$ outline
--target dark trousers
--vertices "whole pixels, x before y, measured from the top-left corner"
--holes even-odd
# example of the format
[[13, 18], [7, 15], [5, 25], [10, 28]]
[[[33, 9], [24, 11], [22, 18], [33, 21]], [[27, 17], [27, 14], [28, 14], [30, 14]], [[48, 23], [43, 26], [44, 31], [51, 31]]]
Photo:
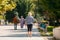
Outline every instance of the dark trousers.
[[34, 25], [30, 24], [27, 24], [28, 33], [30, 31], [32, 31], [32, 26]]
[[14, 30], [17, 30], [17, 24], [14, 24]]

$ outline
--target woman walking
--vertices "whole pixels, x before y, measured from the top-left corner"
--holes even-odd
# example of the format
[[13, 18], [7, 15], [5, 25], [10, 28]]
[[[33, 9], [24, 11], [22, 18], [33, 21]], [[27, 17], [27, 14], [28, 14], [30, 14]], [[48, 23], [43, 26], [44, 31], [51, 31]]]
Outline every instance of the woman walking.
[[21, 28], [23, 28], [25, 21], [23, 17], [24, 16], [21, 16], [20, 23]]
[[34, 20], [34, 19], [31, 12], [29, 12], [27, 17], [26, 18], [26, 23], [28, 31], [28, 36], [30, 36], [31, 38], [32, 34], [32, 28]]

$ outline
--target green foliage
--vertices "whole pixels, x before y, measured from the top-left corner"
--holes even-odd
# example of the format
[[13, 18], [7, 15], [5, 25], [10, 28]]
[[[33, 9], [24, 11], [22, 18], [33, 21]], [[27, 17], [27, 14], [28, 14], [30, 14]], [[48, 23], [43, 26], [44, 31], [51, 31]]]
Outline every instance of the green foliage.
[[[33, 6], [32, 2], [29, 0], [22, 0], [24, 1], [20, 0], [14, 0], [15, 3], [16, 1], [16, 5], [17, 5], [15, 9], [6, 13], [6, 19], [8, 20], [12, 20], [13, 16], [11, 15], [14, 15], [14, 10], [16, 12], [17, 10], [18, 14], [19, 17], [24, 16], [24, 19], [26, 17], [28, 12], [32, 10]], [[9, 17], [10, 16], [12, 17]]]
[[15, 9], [16, 5], [16, 3], [11, 0], [0, 0], [0, 13], [2, 14], [7, 12], [5, 11], [10, 11], [14, 9]]
[[47, 8], [52, 11], [59, 10], [60, 10], [59, 6], [60, 8], [60, 2], [59, 4], [60, 0], [41, 0], [42, 5], [43, 5]]
[[[51, 18], [53, 20], [53, 19], [59, 19], [60, 18], [60, 0], [14, 0], [14, 2], [13, 1], [8, 1], [6, 0], [8, 3], [4, 2], [4, 3], [2, 3], [2, 0], [0, 0], [0, 3], [5, 4], [5, 5], [8, 5], [8, 7], [6, 7], [6, 10], [11, 10], [12, 9], [16, 10], [18, 12], [19, 18], [22, 14], [25, 18], [30, 10], [31, 11], [34, 12], [34, 16], [37, 16], [35, 18], [38, 18], [39, 20], [40, 16], [42, 16], [45, 15], [45, 14], [43, 14], [43, 11], [48, 10], [48, 14], [46, 14], [46, 17], [48, 17]], [[4, 6], [3, 5], [0, 5], [0, 10], [3, 12], [5, 11], [5, 9], [3, 8]], [[3, 9], [2, 11], [1, 9]], [[15, 9], [16, 6], [16, 9]], [[17, 2], [15, 3], [15, 2]], [[9, 6], [10, 6], [10, 7]]]
[[48, 26], [47, 29], [48, 32], [52, 32], [54, 27], [55, 26]]
[[[53, 17], [52, 19], [56, 18], [55, 19], [59, 18], [58, 19], [60, 18], [57, 17], [60, 17], [60, 15], [57, 14], [60, 14], [56, 11], [60, 11], [60, 0], [40, 0], [39, 2], [40, 4], [38, 5], [41, 5], [44, 10], [48, 10], [49, 12], [49, 14], [48, 14], [50, 18]], [[53, 13], [52, 14], [52, 12], [53, 12]]]
[[16, 0], [17, 6], [16, 8], [19, 14], [19, 18], [22, 14], [25, 18], [27, 14], [31, 9], [32, 7], [32, 2], [29, 0], [25, 0], [21, 1], [23, 0], [18, 0], [17, 2]]
[[15, 15], [13, 11], [8, 11], [5, 13], [5, 17], [7, 21], [8, 19], [8, 22], [12, 22]]

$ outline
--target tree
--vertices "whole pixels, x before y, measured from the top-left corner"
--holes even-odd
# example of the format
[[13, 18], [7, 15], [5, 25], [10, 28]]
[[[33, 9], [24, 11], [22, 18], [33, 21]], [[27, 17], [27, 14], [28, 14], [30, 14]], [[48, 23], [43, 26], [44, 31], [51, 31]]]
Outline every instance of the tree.
[[0, 0], [0, 13], [6, 13], [6, 11], [9, 11], [15, 9], [16, 5], [16, 3], [11, 0]]
[[17, 8], [16, 7], [16, 3], [14, 1], [10, 0], [0, 0], [0, 14], [2, 14], [4, 18], [5, 22], [6, 20], [11, 21], [12, 19], [12, 15], [15, 13], [12, 13], [13, 9]]
[[[47, 16], [48, 15], [49, 19], [53, 21], [56, 20], [60, 19], [60, 7], [59, 9], [60, 5], [60, 0], [40, 0], [39, 2], [40, 4], [38, 5], [41, 5], [44, 10], [48, 10], [48, 14], [46, 12], [46, 18]], [[45, 15], [45, 14], [44, 13], [44, 15]], [[52, 21], [52, 23], [53, 23], [53, 22]]]
[[[58, 14], [59, 14], [58, 11], [60, 11], [60, 7], [59, 9], [60, 5], [60, 2], [59, 4], [60, 0], [41, 0], [39, 1], [42, 5], [41, 6], [46, 10], [50, 11], [49, 12], [50, 17], [53, 16], [53, 17], [57, 19], [58, 17], [59, 16], [60, 17]], [[55, 16], [56, 17], [54, 17], [54, 16]]]
[[16, 8], [19, 14], [19, 18], [22, 14], [25, 18], [27, 16], [28, 12], [33, 11], [35, 7], [34, 8], [33, 0], [22, 0], [24, 1], [20, 0], [15, 1], [17, 0], [14, 1], [17, 3], [17, 7]]
[[14, 11], [7, 11], [5, 14], [5, 20], [9, 22], [13, 22], [12, 21], [15, 16]]

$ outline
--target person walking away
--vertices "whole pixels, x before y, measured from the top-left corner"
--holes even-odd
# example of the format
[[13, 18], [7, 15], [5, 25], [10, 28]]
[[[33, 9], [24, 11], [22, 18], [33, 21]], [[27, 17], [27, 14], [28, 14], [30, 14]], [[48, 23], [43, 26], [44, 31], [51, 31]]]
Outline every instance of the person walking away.
[[24, 20], [23, 16], [21, 16], [20, 23], [21, 28], [23, 28], [24, 24], [25, 24], [25, 20]]
[[17, 16], [16, 15], [13, 19], [14, 26], [14, 30], [17, 30], [17, 26], [18, 22]]
[[28, 36], [30, 36], [31, 38], [32, 34], [32, 28], [34, 20], [34, 19], [31, 12], [29, 12], [28, 15], [25, 20], [26, 20], [26, 23], [28, 31]]

